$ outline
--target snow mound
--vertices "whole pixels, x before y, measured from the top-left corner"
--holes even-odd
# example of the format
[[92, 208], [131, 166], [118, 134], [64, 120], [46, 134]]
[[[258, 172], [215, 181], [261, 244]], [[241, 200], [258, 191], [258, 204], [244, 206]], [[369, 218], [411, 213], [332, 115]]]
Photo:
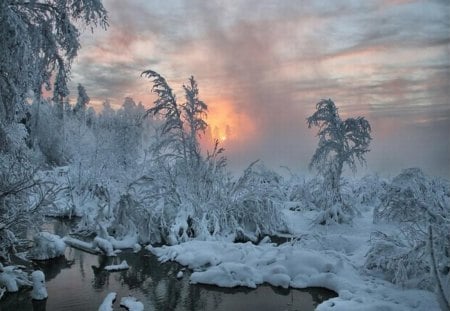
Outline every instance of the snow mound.
[[47, 232], [41, 232], [34, 236], [34, 246], [29, 253], [29, 258], [36, 260], [46, 260], [58, 257], [63, 256], [65, 251], [66, 245], [62, 238], [57, 235], [52, 234]]
[[419, 290], [404, 290], [390, 283], [377, 278], [363, 275], [343, 254], [333, 251], [307, 249], [297, 244], [286, 243], [280, 246], [270, 243], [255, 245], [248, 243], [235, 243], [214, 241], [190, 241], [178, 245], [155, 248], [151, 246], [147, 248], [163, 262], [173, 260], [196, 271], [189, 276], [192, 283], [214, 284], [223, 287], [245, 286], [253, 288], [265, 282], [275, 286], [299, 288], [314, 287], [324, 287], [337, 292], [339, 296], [324, 302], [318, 306], [318, 310], [428, 310], [438, 310], [439, 306], [433, 293]]
[[130, 311], [143, 311], [144, 309], [144, 308], [143, 304], [134, 297], [130, 296], [126, 297], [122, 297], [120, 302], [120, 306], [125, 308]]
[[43, 272], [38, 270], [39, 271], [34, 271], [31, 275], [32, 280], [33, 284], [33, 288], [31, 294], [32, 299], [37, 300], [43, 300], [47, 298], [48, 296], [47, 290], [45, 284], [45, 276]]

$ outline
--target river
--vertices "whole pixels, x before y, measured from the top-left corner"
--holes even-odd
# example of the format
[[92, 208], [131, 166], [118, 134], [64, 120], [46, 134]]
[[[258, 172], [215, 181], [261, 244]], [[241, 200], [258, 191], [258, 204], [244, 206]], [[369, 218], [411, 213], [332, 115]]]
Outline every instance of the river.
[[[120, 298], [129, 295], [134, 296], [144, 304], [146, 310], [268, 310], [300, 310], [304, 311], [313, 310], [317, 304], [337, 295], [333, 292], [322, 288], [311, 288], [303, 290], [278, 288], [267, 285], [260, 286], [256, 289], [241, 287], [229, 289], [188, 283], [190, 272], [186, 270], [182, 279], [177, 279], [176, 274], [183, 268], [177, 263], [160, 263], [154, 255], [144, 250], [138, 253], [124, 251], [114, 258], [89, 254], [79, 250], [68, 247], [65, 253], [65, 257], [48, 261], [35, 263], [36, 267], [41, 269], [46, 275], [47, 289], [49, 297], [46, 301], [38, 303], [31, 300], [29, 291], [21, 291], [15, 294], [10, 294], [0, 302], [0, 311], [35, 310], [62, 310], [81, 311], [96, 310], [109, 292], [117, 292], [118, 300], [114, 305], [116, 310], [120, 310], [119, 305]], [[63, 236], [70, 231], [70, 223], [59, 221], [51, 221], [46, 226], [46, 230]], [[130, 266], [129, 270], [109, 273], [103, 270], [104, 265], [120, 263], [124, 259]]]

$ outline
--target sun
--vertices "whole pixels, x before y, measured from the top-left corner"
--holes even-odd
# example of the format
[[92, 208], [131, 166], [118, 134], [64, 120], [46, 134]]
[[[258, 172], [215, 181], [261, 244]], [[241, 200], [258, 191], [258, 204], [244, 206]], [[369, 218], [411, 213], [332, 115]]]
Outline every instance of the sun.
[[208, 144], [217, 140], [222, 143], [226, 143], [228, 144], [245, 140], [253, 133], [253, 127], [250, 118], [241, 113], [237, 112], [232, 102], [232, 101], [220, 98], [214, 98], [205, 101], [208, 105], [208, 115], [206, 121], [208, 125], [207, 133], [205, 143]]

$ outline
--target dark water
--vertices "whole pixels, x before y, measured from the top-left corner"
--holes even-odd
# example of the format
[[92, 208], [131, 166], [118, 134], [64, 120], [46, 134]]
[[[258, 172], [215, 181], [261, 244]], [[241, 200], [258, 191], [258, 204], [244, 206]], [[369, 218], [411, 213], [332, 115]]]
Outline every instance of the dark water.
[[[136, 254], [129, 252], [124, 252], [113, 258], [92, 255], [72, 248], [67, 248], [65, 258], [38, 263], [38, 267], [42, 269], [46, 275], [49, 298], [43, 303], [33, 305], [28, 291], [23, 291], [17, 294], [9, 295], [0, 302], [0, 311], [37, 310], [62, 310], [81, 311], [96, 310], [108, 293], [113, 291], [118, 293], [118, 299], [115, 304], [115, 309], [119, 310], [119, 302], [121, 297], [131, 295], [135, 297], [143, 303], [146, 310], [301, 310], [305, 311], [314, 309], [317, 304], [325, 300], [336, 296], [334, 292], [319, 288], [311, 288], [307, 290], [287, 290], [266, 285], [260, 286], [256, 289], [240, 288], [227, 289], [211, 286], [189, 284], [189, 272], [185, 271], [184, 277], [180, 280], [175, 277], [182, 267], [175, 263], [159, 263], [155, 256], [145, 251]], [[109, 273], [102, 270], [105, 265], [119, 263], [125, 259], [130, 266], [129, 270]], [[62, 222], [53, 222], [52, 227], [46, 229], [60, 235], [67, 234], [70, 225]]]

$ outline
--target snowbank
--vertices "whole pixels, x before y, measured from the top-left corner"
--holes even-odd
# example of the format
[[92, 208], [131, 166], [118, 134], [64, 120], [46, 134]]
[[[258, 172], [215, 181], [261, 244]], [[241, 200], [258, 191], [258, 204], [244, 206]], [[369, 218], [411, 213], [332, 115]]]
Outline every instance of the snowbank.
[[265, 282], [275, 286], [300, 288], [313, 287], [323, 287], [336, 291], [339, 296], [322, 303], [318, 306], [318, 310], [430, 310], [439, 309], [435, 296], [429, 292], [417, 290], [403, 290], [388, 282], [369, 276], [365, 276], [339, 252], [328, 250], [318, 250], [306, 249], [298, 244], [287, 243], [279, 246], [269, 243], [254, 245], [250, 243], [235, 243], [215, 241], [190, 241], [179, 245], [165, 246], [158, 248], [146, 247], [163, 262], [173, 260], [194, 270], [190, 277], [191, 283], [213, 284], [223, 287], [245, 286], [254, 288], [258, 285]]
[[66, 246], [63, 239], [62, 239], [57, 235], [52, 234], [47, 232], [41, 232], [34, 236], [34, 246], [29, 253], [29, 258], [36, 260], [45, 260], [54, 258], [65, 255], [64, 254]]

